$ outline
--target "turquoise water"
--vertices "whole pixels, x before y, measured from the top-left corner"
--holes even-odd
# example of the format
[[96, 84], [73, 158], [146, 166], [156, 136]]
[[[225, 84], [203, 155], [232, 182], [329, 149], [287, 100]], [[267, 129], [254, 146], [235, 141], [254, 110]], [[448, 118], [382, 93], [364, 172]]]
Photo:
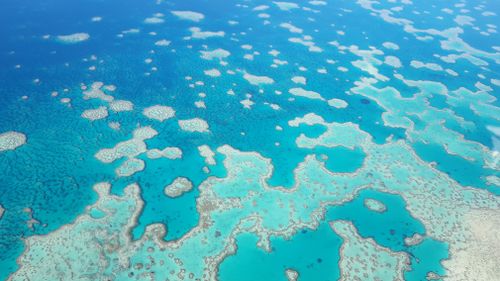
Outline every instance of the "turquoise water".
[[[375, 245], [381, 256], [407, 257], [409, 267], [393, 270], [408, 280], [422, 280], [431, 272], [440, 276], [454, 275], [456, 249], [487, 245], [492, 241], [475, 241], [483, 236], [470, 232], [490, 222], [495, 228], [500, 208], [499, 128], [499, 35], [497, 29], [500, 4], [494, 1], [456, 3], [419, 1], [409, 3], [354, 1], [299, 1], [295, 2], [237, 1], [74, 1], [49, 0], [39, 3], [26, 0], [2, 3], [0, 11], [0, 189], [0, 279], [21, 280], [22, 274], [43, 272], [69, 281], [73, 270], [28, 257], [58, 255], [65, 264], [85, 264], [85, 254], [78, 260], [78, 242], [97, 241], [95, 252], [115, 243], [111, 238], [120, 236], [119, 254], [108, 250], [103, 258], [112, 262], [103, 266], [89, 265], [82, 278], [139, 279], [156, 270], [161, 277], [178, 278], [178, 273], [202, 280], [286, 280], [285, 269], [297, 270], [300, 280], [338, 280], [346, 271], [339, 259], [357, 245]], [[95, 157], [98, 152], [134, 138], [134, 130], [149, 126], [157, 133], [134, 147], [141, 151], [107, 163]], [[84, 98], [84, 88], [102, 80], [102, 93], [134, 104], [131, 111], [113, 112], [110, 101]], [[143, 115], [143, 109], [156, 105], [170, 106], [176, 114], [161, 122]], [[140, 209], [137, 213], [89, 206], [126, 198]], [[187, 178], [193, 186], [177, 197], [166, 196], [165, 187], [181, 176]], [[122, 178], [115, 172], [128, 158], [142, 160], [145, 168]], [[208, 132], [192, 132], [181, 129], [178, 120], [200, 118], [208, 123]], [[150, 150], [178, 147], [183, 155], [177, 159], [147, 157]], [[352, 223], [353, 231], [346, 240], [329, 225], [338, 220]], [[108, 115], [93, 121], [81, 117], [86, 110], [105, 107]], [[23, 133], [27, 141], [14, 147], [2, 137], [13, 132]], [[364, 203], [367, 198], [379, 200], [387, 209], [381, 213], [368, 209]], [[203, 59], [200, 52], [224, 49], [229, 55], [223, 58]], [[111, 184], [110, 195], [97, 194], [93, 186], [104, 181]], [[320, 99], [291, 94], [293, 87], [320, 94]], [[118, 266], [116, 254], [142, 265]], [[268, 84], [245, 79], [245, 73], [273, 80]], [[404, 242], [415, 234], [423, 235], [422, 242], [410, 246]], [[125, 187], [138, 183], [138, 196], [127, 194]], [[157, 239], [151, 226], [163, 225], [166, 229]], [[488, 265], [468, 264], [478, 272], [488, 272]], [[268, 237], [270, 249], [256, 245], [261, 237]], [[199, 151], [204, 145], [208, 146], [214, 161]], [[193, 26], [215, 34], [193, 34]], [[116, 228], [101, 226], [101, 221], [117, 222]], [[61, 35], [75, 35], [74, 42], [57, 38]], [[390, 57], [399, 59], [400, 67], [387, 62]], [[146, 266], [149, 254], [160, 260]], [[342, 100], [346, 105], [334, 107], [332, 99]], [[295, 126], [293, 120], [310, 116]], [[148, 18], [161, 19], [159, 23], [148, 23]], [[190, 11], [179, 17], [172, 11]], [[254, 103], [248, 108], [243, 107], [246, 99]], [[39, 241], [40, 248], [26, 246]], [[221, 75], [208, 75], [215, 68]], [[485, 219], [471, 222], [475, 215]], [[54, 242], [60, 234], [64, 243]], [[293, 82], [299, 76], [307, 82]], [[379, 277], [376, 269], [369, 278]], [[79, 231], [69, 239], [70, 230]]]
[[[424, 239], [420, 244], [413, 246], [406, 245], [404, 239], [417, 234], [425, 236], [425, 229], [422, 223], [413, 217], [406, 208], [406, 204], [400, 196], [384, 193], [377, 192], [370, 190], [365, 190], [358, 195], [355, 200], [339, 207], [330, 209], [327, 215], [327, 220], [351, 220], [358, 230], [360, 236], [367, 238], [372, 238], [380, 245], [388, 248], [394, 251], [403, 251], [410, 254], [410, 259], [411, 271], [405, 273], [405, 277], [409, 280], [420, 280], [425, 279], [427, 272], [431, 271], [440, 274], [446, 273], [442, 268], [441, 261], [448, 258], [446, 243], [429, 238]], [[370, 210], [364, 204], [365, 199], [375, 199], [385, 205], [386, 209], [381, 213]]]
[[301, 273], [300, 277], [309, 280], [337, 280], [340, 275], [337, 266], [340, 257], [338, 252], [341, 242], [341, 238], [334, 234], [327, 224], [323, 224], [317, 230], [311, 231], [304, 229], [290, 240], [271, 239], [272, 248], [270, 253], [256, 247], [257, 239], [250, 234], [244, 234], [237, 238], [238, 251], [235, 256], [230, 256], [221, 266], [219, 276], [219, 280], [234, 280], [235, 276], [239, 276], [240, 280], [254, 280], [258, 279], [275, 280], [287, 280], [284, 272], [288, 269], [292, 269]]
[[[220, 269], [220, 280], [232, 280], [238, 273], [243, 280], [270, 279], [275, 280], [286, 280], [284, 273], [286, 269], [293, 269], [301, 273], [300, 277], [309, 280], [337, 280], [340, 273], [336, 269], [340, 258], [338, 254], [342, 239], [331, 230], [327, 223], [323, 222], [315, 231], [303, 229], [289, 240], [271, 239], [271, 252], [255, 248], [258, 241], [257, 237], [250, 234], [242, 235], [236, 239], [238, 249], [236, 255], [229, 257], [222, 265]], [[352, 221], [358, 230], [361, 237], [368, 238], [373, 238], [378, 244], [397, 252], [403, 251], [411, 255], [410, 263], [412, 270], [405, 273], [405, 278], [409, 280], [424, 280], [429, 271], [441, 274], [445, 273], [442, 268], [441, 261], [448, 258], [448, 249], [445, 243], [428, 238], [424, 239], [419, 245], [411, 246], [405, 245], [404, 238], [411, 237], [415, 234], [425, 235], [425, 230], [422, 224], [409, 214], [401, 197], [371, 190], [366, 190], [357, 195], [356, 199], [341, 206], [330, 208], [324, 221], [343, 220]], [[368, 209], [363, 202], [367, 199], [375, 199], [385, 205], [386, 211], [379, 213]]]

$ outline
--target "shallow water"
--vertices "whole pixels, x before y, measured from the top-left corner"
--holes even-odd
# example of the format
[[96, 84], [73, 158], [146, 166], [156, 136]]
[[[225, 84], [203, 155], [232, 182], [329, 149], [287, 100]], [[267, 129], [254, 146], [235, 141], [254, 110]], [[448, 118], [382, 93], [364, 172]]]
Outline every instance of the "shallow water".
[[[298, 280], [400, 279], [421, 281], [427, 277], [463, 279], [473, 269], [478, 280], [491, 280], [498, 254], [488, 248], [495, 242], [489, 229], [500, 228], [499, 103], [498, 99], [500, 53], [497, 26], [500, 4], [494, 1], [452, 3], [421, 1], [303, 1], [297, 2], [249, 1], [74, 1], [4, 2], [0, 11], [0, 181], [0, 279], [95, 279], [125, 280], [155, 278], [211, 280], [288, 280], [298, 273]], [[192, 181], [194, 187], [174, 199], [166, 195], [164, 188], [180, 176]], [[156, 104], [171, 107], [176, 113], [162, 121], [148, 118], [142, 111]], [[179, 159], [147, 157], [152, 149], [162, 149], [175, 146], [183, 152]], [[200, 118], [208, 123], [208, 131], [196, 126], [190, 131], [182, 130], [179, 121]], [[124, 177], [116, 173], [130, 159], [141, 169]], [[93, 121], [85, 118], [84, 111], [105, 107], [106, 114]], [[131, 101], [134, 109], [115, 112], [111, 101]], [[375, 199], [387, 209], [379, 212], [367, 208], [365, 199]], [[221, 49], [227, 52], [221, 58], [205, 59], [201, 53]], [[99, 151], [116, 148], [110, 162], [97, 157]], [[142, 139], [134, 135], [143, 128], [155, 133]], [[404, 241], [417, 233], [423, 237], [412, 246]], [[102, 182], [110, 183], [109, 192], [92, 188]], [[401, 67], [388, 62], [388, 55], [397, 58]], [[337, 106], [330, 99], [341, 99], [346, 106]], [[171, 11], [188, 11], [182, 19]], [[477, 256], [486, 257], [489, 262], [477, 263]]]

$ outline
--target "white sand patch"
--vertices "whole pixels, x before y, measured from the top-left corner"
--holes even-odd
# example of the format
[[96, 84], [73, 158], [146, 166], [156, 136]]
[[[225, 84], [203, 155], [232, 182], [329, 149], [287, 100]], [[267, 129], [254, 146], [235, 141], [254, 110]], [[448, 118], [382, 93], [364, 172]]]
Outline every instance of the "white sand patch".
[[293, 37], [288, 39], [288, 41], [293, 43], [300, 44], [307, 47], [310, 52], [322, 52], [323, 50], [323, 49], [315, 45], [316, 44], [312, 41], [311, 40], [310, 36], [304, 36], [304, 38]]
[[243, 76], [243, 78], [249, 82], [250, 84], [258, 86], [268, 84], [273, 84], [274, 82], [275, 81], [271, 78], [267, 76], [259, 76], [253, 75], [249, 73], [245, 72]]
[[194, 102], [194, 103], [197, 108], [206, 108], [206, 105], [204, 101], [201, 100], [199, 101]]
[[201, 54], [201, 58], [207, 60], [219, 59], [221, 60], [230, 56], [231, 53], [229, 51], [219, 48], [211, 51], [200, 51]]
[[279, 66], [285, 65], [289, 63], [288, 62], [284, 60], [277, 59], [273, 59], [273, 61], [274, 65]]
[[302, 33], [303, 31], [302, 29], [295, 26], [289, 23], [281, 23], [280, 26], [281, 27], [286, 29], [292, 33]]
[[324, 100], [322, 96], [318, 93], [316, 92], [303, 89], [303, 88], [298, 87], [296, 88], [289, 89], [289, 93], [295, 96], [299, 96], [308, 98], [313, 99], [315, 99]]
[[225, 32], [223, 31], [219, 31], [215, 32], [211, 31], [203, 31], [198, 27], [192, 27], [188, 30], [192, 33], [191, 37], [195, 39], [205, 39], [213, 37], [223, 37], [225, 36]]
[[349, 104], [345, 101], [341, 99], [331, 98], [333, 99], [328, 100], [328, 105], [329, 105], [336, 108], [343, 109], [341, 108], [346, 108], [348, 105]]
[[9, 131], [1, 134], [0, 135], [0, 151], [13, 150], [25, 144], [27, 139], [25, 135], [22, 133], [13, 131]]
[[327, 74], [327, 69], [323, 68], [319, 68], [318, 70], [317, 68], [317, 72], [321, 74]]
[[395, 68], [399, 68], [402, 67], [402, 64], [399, 58], [394, 56], [386, 56], [384, 60], [384, 63]]
[[183, 120], [179, 120], [178, 123], [181, 129], [188, 132], [196, 132], [205, 133], [209, 132], [209, 127], [208, 123], [204, 120], [200, 118], [193, 118], [191, 119]]
[[205, 160], [204, 160], [207, 165], [215, 165], [216, 163], [215, 159], [214, 158], [215, 154], [208, 145], [202, 145], [197, 147], [200, 154]]
[[386, 76], [379, 73], [379, 69], [371, 63], [366, 59], [364, 58], [365, 59], [361, 60], [352, 61], [351, 64], [357, 68], [366, 72], [373, 76], [377, 79], [381, 81], [386, 81], [390, 80], [390, 78]]
[[280, 10], [287, 11], [294, 9], [300, 8], [299, 7], [299, 5], [295, 3], [289, 2], [272, 2], [276, 5], [277, 5]]
[[175, 116], [175, 111], [172, 107], [160, 105], [154, 105], [143, 110], [143, 114], [150, 119], [158, 120], [158, 121], [162, 122]]
[[104, 89], [108, 91], [116, 91], [117, 87], [114, 85], [106, 85], [102, 87], [104, 88]]
[[266, 10], [270, 7], [266, 5], [260, 5], [255, 7], [251, 10], [256, 11], [261, 11]]
[[184, 177], [178, 177], [169, 185], [164, 188], [164, 192], [168, 197], [175, 198], [180, 196], [189, 191], [193, 188], [193, 186], [192, 182], [188, 179]]
[[124, 34], [136, 34], [140, 32], [140, 29], [134, 28], [130, 28], [132, 29], [125, 30], [120, 33]]
[[154, 149], [148, 150], [146, 156], [150, 159], [156, 159], [164, 157], [165, 158], [173, 160], [182, 158], [182, 151], [180, 148], [176, 147], [167, 147], [162, 150], [156, 149]]
[[479, 81], [474, 84], [475, 87], [482, 91], [489, 92], [493, 90], [490, 86], [484, 84]]
[[470, 25], [473, 26], [473, 21], [474, 23], [475, 19], [469, 16], [463, 15], [457, 15], [454, 20], [458, 25], [462, 26], [466, 25]]
[[133, 131], [133, 138], [129, 140], [124, 141], [117, 144], [112, 148], [99, 150], [95, 155], [98, 160], [104, 163], [111, 163], [118, 159], [125, 157], [129, 158], [133, 158], [147, 151], [146, 145], [144, 141], [147, 139], [150, 139], [156, 136], [158, 132], [152, 128], [148, 126], [149, 127], [139, 127]]
[[307, 81], [305, 77], [301, 76], [295, 76], [291, 78], [292, 81], [297, 84], [301, 84], [306, 85], [306, 81]]
[[309, 1], [309, 5], [310, 4], [314, 6], [323, 6], [327, 5], [327, 2], [326, 1], [312, 0], [314, 1]]
[[396, 44], [392, 42], [385, 42], [382, 44], [384, 48], [392, 50], [399, 50], [399, 46]]
[[108, 115], [108, 111], [106, 107], [104, 106], [100, 106], [100, 107], [93, 109], [88, 109], [82, 112], [81, 117], [85, 118], [91, 121], [93, 121], [103, 119], [107, 117]]
[[164, 23], [164, 19], [163, 19], [159, 17], [149, 17], [144, 20], [145, 25], [146, 24], [159, 24]]
[[490, 11], [486, 11], [480, 14], [483, 16], [487, 16], [485, 17], [490, 16], [494, 16], [497, 14], [494, 12]]
[[248, 98], [243, 100], [242, 101], [241, 99], [240, 104], [242, 104], [244, 108], [248, 109], [252, 109], [251, 108], [255, 103], [251, 100]]
[[275, 57], [279, 55], [281, 53], [279, 51], [272, 49], [274, 50], [269, 51], [268, 54], [270, 54], [270, 55]]
[[156, 46], [165, 47], [169, 46], [171, 43], [171, 41], [164, 39], [157, 41], [155, 43]]
[[98, 22], [102, 21], [102, 17], [98, 16], [94, 16], [96, 17], [92, 17], [91, 20], [93, 22]]
[[253, 60], [254, 59], [254, 55], [252, 54], [245, 54], [243, 57], [244, 59], [249, 60]]
[[494, 175], [490, 175], [485, 178], [488, 185], [497, 185], [495, 186], [500, 187], [500, 177]]
[[280, 110], [281, 108], [278, 104], [270, 103], [272, 104], [267, 104], [274, 110]]
[[474, 281], [484, 281], [497, 280], [500, 275], [500, 268], [497, 263], [500, 259], [500, 225], [500, 210], [481, 210], [471, 210], [463, 220], [468, 226], [467, 230], [470, 231], [470, 239], [464, 242], [466, 245], [465, 249], [458, 249], [451, 248], [451, 259], [443, 261], [443, 265], [447, 270], [447, 274], [444, 280], [451, 281], [467, 280]]
[[411, 66], [418, 69], [421, 68], [426, 68], [435, 71], [443, 71], [443, 67], [435, 63], [424, 63], [420, 61], [416, 60], [412, 60], [410, 63]]
[[112, 111], [116, 112], [131, 111], [133, 110], [133, 103], [129, 101], [125, 100], [115, 100], [111, 102], [110, 101], [109, 107]]
[[121, 126], [122, 125], [118, 122], [117, 122], [111, 121], [113, 122], [109, 122], [108, 125], [111, 129], [116, 130], [120, 130]]
[[458, 76], [459, 74], [455, 71], [451, 69], [446, 69], [445, 72], [447, 72], [449, 75], [454, 76]]
[[179, 19], [192, 21], [194, 22], [198, 22], [204, 19], [206, 17], [202, 14], [197, 12], [189, 11], [172, 11], [171, 13], [179, 18]]
[[368, 209], [372, 211], [382, 213], [380, 212], [384, 212], [388, 209], [387, 208], [384, 203], [378, 200], [371, 198], [366, 198], [364, 201], [364, 206]]
[[101, 89], [102, 88], [104, 84], [101, 82], [93, 82], [90, 88], [82, 92], [83, 96], [83, 99], [87, 100], [90, 99], [99, 99], [105, 102], [110, 102], [114, 100], [114, 97], [110, 95], [105, 94]]
[[91, 36], [87, 33], [73, 33], [75, 34], [64, 35], [60, 35], [56, 37], [56, 40], [61, 43], [68, 44], [74, 44], [82, 42], [88, 40], [90, 37]]
[[286, 269], [285, 271], [285, 275], [288, 281], [297, 281], [299, 276], [299, 273], [296, 271], [292, 269]]
[[221, 72], [217, 69], [214, 68], [214, 69], [205, 70], [204, 73], [206, 75], [212, 77], [217, 77], [221, 76]]
[[248, 44], [243, 44], [245, 45], [241, 45], [241, 48], [245, 50], [250, 50], [254, 47], [253, 46]]

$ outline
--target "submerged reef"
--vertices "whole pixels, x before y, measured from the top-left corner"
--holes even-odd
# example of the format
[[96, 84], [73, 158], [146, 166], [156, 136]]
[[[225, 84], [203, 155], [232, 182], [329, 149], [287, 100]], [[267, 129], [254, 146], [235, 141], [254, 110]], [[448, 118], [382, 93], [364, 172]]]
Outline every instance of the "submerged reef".
[[444, 1], [247, 1], [146, 1], [142, 3], [66, 1], [58, 0], [27, 5], [12, 2], [0, 11], [5, 21], [5, 44], [0, 45], [0, 171], [0, 280], [273, 280], [280, 281], [401, 280], [492, 281], [500, 277], [500, 131], [498, 19], [492, 1], [451, 3]]
[[1, 133], [0, 136], [0, 152], [8, 150], [14, 150], [19, 147], [25, 144], [27, 139], [25, 135], [24, 134], [19, 132], [9, 131], [10, 132]]
[[[219, 147], [217, 151], [225, 155], [224, 165], [228, 173], [224, 178], [210, 177], [199, 186], [200, 193], [197, 202], [197, 209], [200, 215], [198, 225], [178, 240], [165, 242], [162, 238], [167, 230], [163, 224], [148, 225], [145, 235], [133, 242], [128, 234], [134, 225], [143, 203], [139, 196], [139, 186], [133, 185], [129, 186], [122, 197], [109, 195], [109, 184], [99, 184], [94, 187], [100, 196], [98, 202], [87, 208], [87, 213], [81, 216], [73, 223], [45, 236], [34, 236], [26, 240], [26, 252], [19, 258], [20, 270], [10, 277], [16, 280], [50, 274], [56, 278], [65, 274], [77, 274], [80, 279], [90, 280], [98, 276], [109, 276], [114, 279], [129, 278], [133, 279], [156, 278], [182, 279], [186, 276], [199, 280], [215, 280], [221, 262], [236, 251], [235, 236], [239, 233], [252, 232], [260, 238], [256, 246], [271, 251], [270, 237], [289, 238], [303, 228], [315, 229], [323, 218], [328, 206], [339, 205], [354, 198], [359, 190], [369, 187], [383, 191], [400, 194], [407, 202], [409, 211], [424, 224], [428, 236], [449, 243], [452, 257], [445, 265], [461, 276], [455, 267], [470, 263], [485, 250], [484, 246], [494, 238], [484, 231], [495, 227], [496, 221], [487, 220], [482, 224], [473, 217], [481, 212], [497, 217], [500, 200], [485, 191], [462, 187], [420, 159], [402, 142], [392, 142], [381, 145], [372, 144], [369, 136], [350, 124], [322, 123], [329, 129], [313, 141], [315, 145], [331, 145], [361, 146], [368, 154], [362, 168], [353, 173], [333, 173], [325, 169], [324, 165], [312, 156], [306, 158], [295, 171], [296, 185], [290, 189], [268, 186], [264, 181], [272, 174], [272, 167], [269, 160], [254, 152], [242, 152], [228, 146]], [[407, 253], [394, 253], [358, 236], [350, 223], [342, 222], [332, 222], [332, 227], [344, 240], [340, 265], [343, 278], [349, 279], [350, 274], [398, 280], [407, 268]], [[495, 270], [489, 265], [495, 262], [492, 256], [492, 263], [475, 264], [477, 274], [491, 277]], [[354, 132], [345, 137], [334, 133], [339, 126], [352, 126]], [[52, 255], [56, 255], [72, 268], [78, 264], [78, 272], [57, 266]], [[80, 260], [82, 246], [91, 242], [93, 247], [85, 249], [85, 260]], [[105, 212], [101, 218], [92, 218], [93, 209]], [[56, 245], [64, 240], [64, 254], [60, 253]], [[33, 256], [47, 257], [34, 264]], [[365, 273], [352, 269], [358, 266], [366, 269]], [[310, 117], [301, 122], [315, 123]], [[102, 228], [109, 221], [114, 227]], [[378, 255], [387, 255], [377, 258], [365, 251]], [[298, 137], [297, 144], [307, 143]], [[493, 211], [479, 211], [475, 208], [488, 209]], [[197, 253], [196, 258], [191, 254], [195, 248]], [[374, 260], [359, 261], [360, 257]], [[436, 200], [447, 203], [436, 205]], [[76, 232], [79, 239], [72, 239]], [[177, 186], [188, 185], [173, 182]], [[74, 260], [69, 256], [76, 254]], [[398, 156], [395, 162], [393, 154]], [[393, 265], [387, 265], [392, 260]]]

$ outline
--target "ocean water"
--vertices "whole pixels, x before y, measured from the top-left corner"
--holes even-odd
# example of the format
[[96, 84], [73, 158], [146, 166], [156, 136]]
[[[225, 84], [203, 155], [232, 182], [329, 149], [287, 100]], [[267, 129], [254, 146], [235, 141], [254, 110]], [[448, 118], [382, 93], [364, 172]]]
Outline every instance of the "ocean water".
[[[473, 273], [475, 280], [494, 280], [498, 273], [496, 242], [493, 230], [500, 228], [500, 113], [498, 97], [500, 86], [500, 38], [497, 29], [500, 4], [496, 1], [292, 1], [139, 1], [29, 1], [2, 1], [0, 14], [0, 280], [316, 280], [424, 280], [428, 278], [462, 280]], [[161, 105], [164, 110], [148, 116], [146, 108]], [[178, 178], [187, 178], [189, 186], [172, 185]], [[167, 148], [180, 150], [182, 155], [167, 155]], [[183, 126], [181, 120], [195, 120], [191, 126]]]

